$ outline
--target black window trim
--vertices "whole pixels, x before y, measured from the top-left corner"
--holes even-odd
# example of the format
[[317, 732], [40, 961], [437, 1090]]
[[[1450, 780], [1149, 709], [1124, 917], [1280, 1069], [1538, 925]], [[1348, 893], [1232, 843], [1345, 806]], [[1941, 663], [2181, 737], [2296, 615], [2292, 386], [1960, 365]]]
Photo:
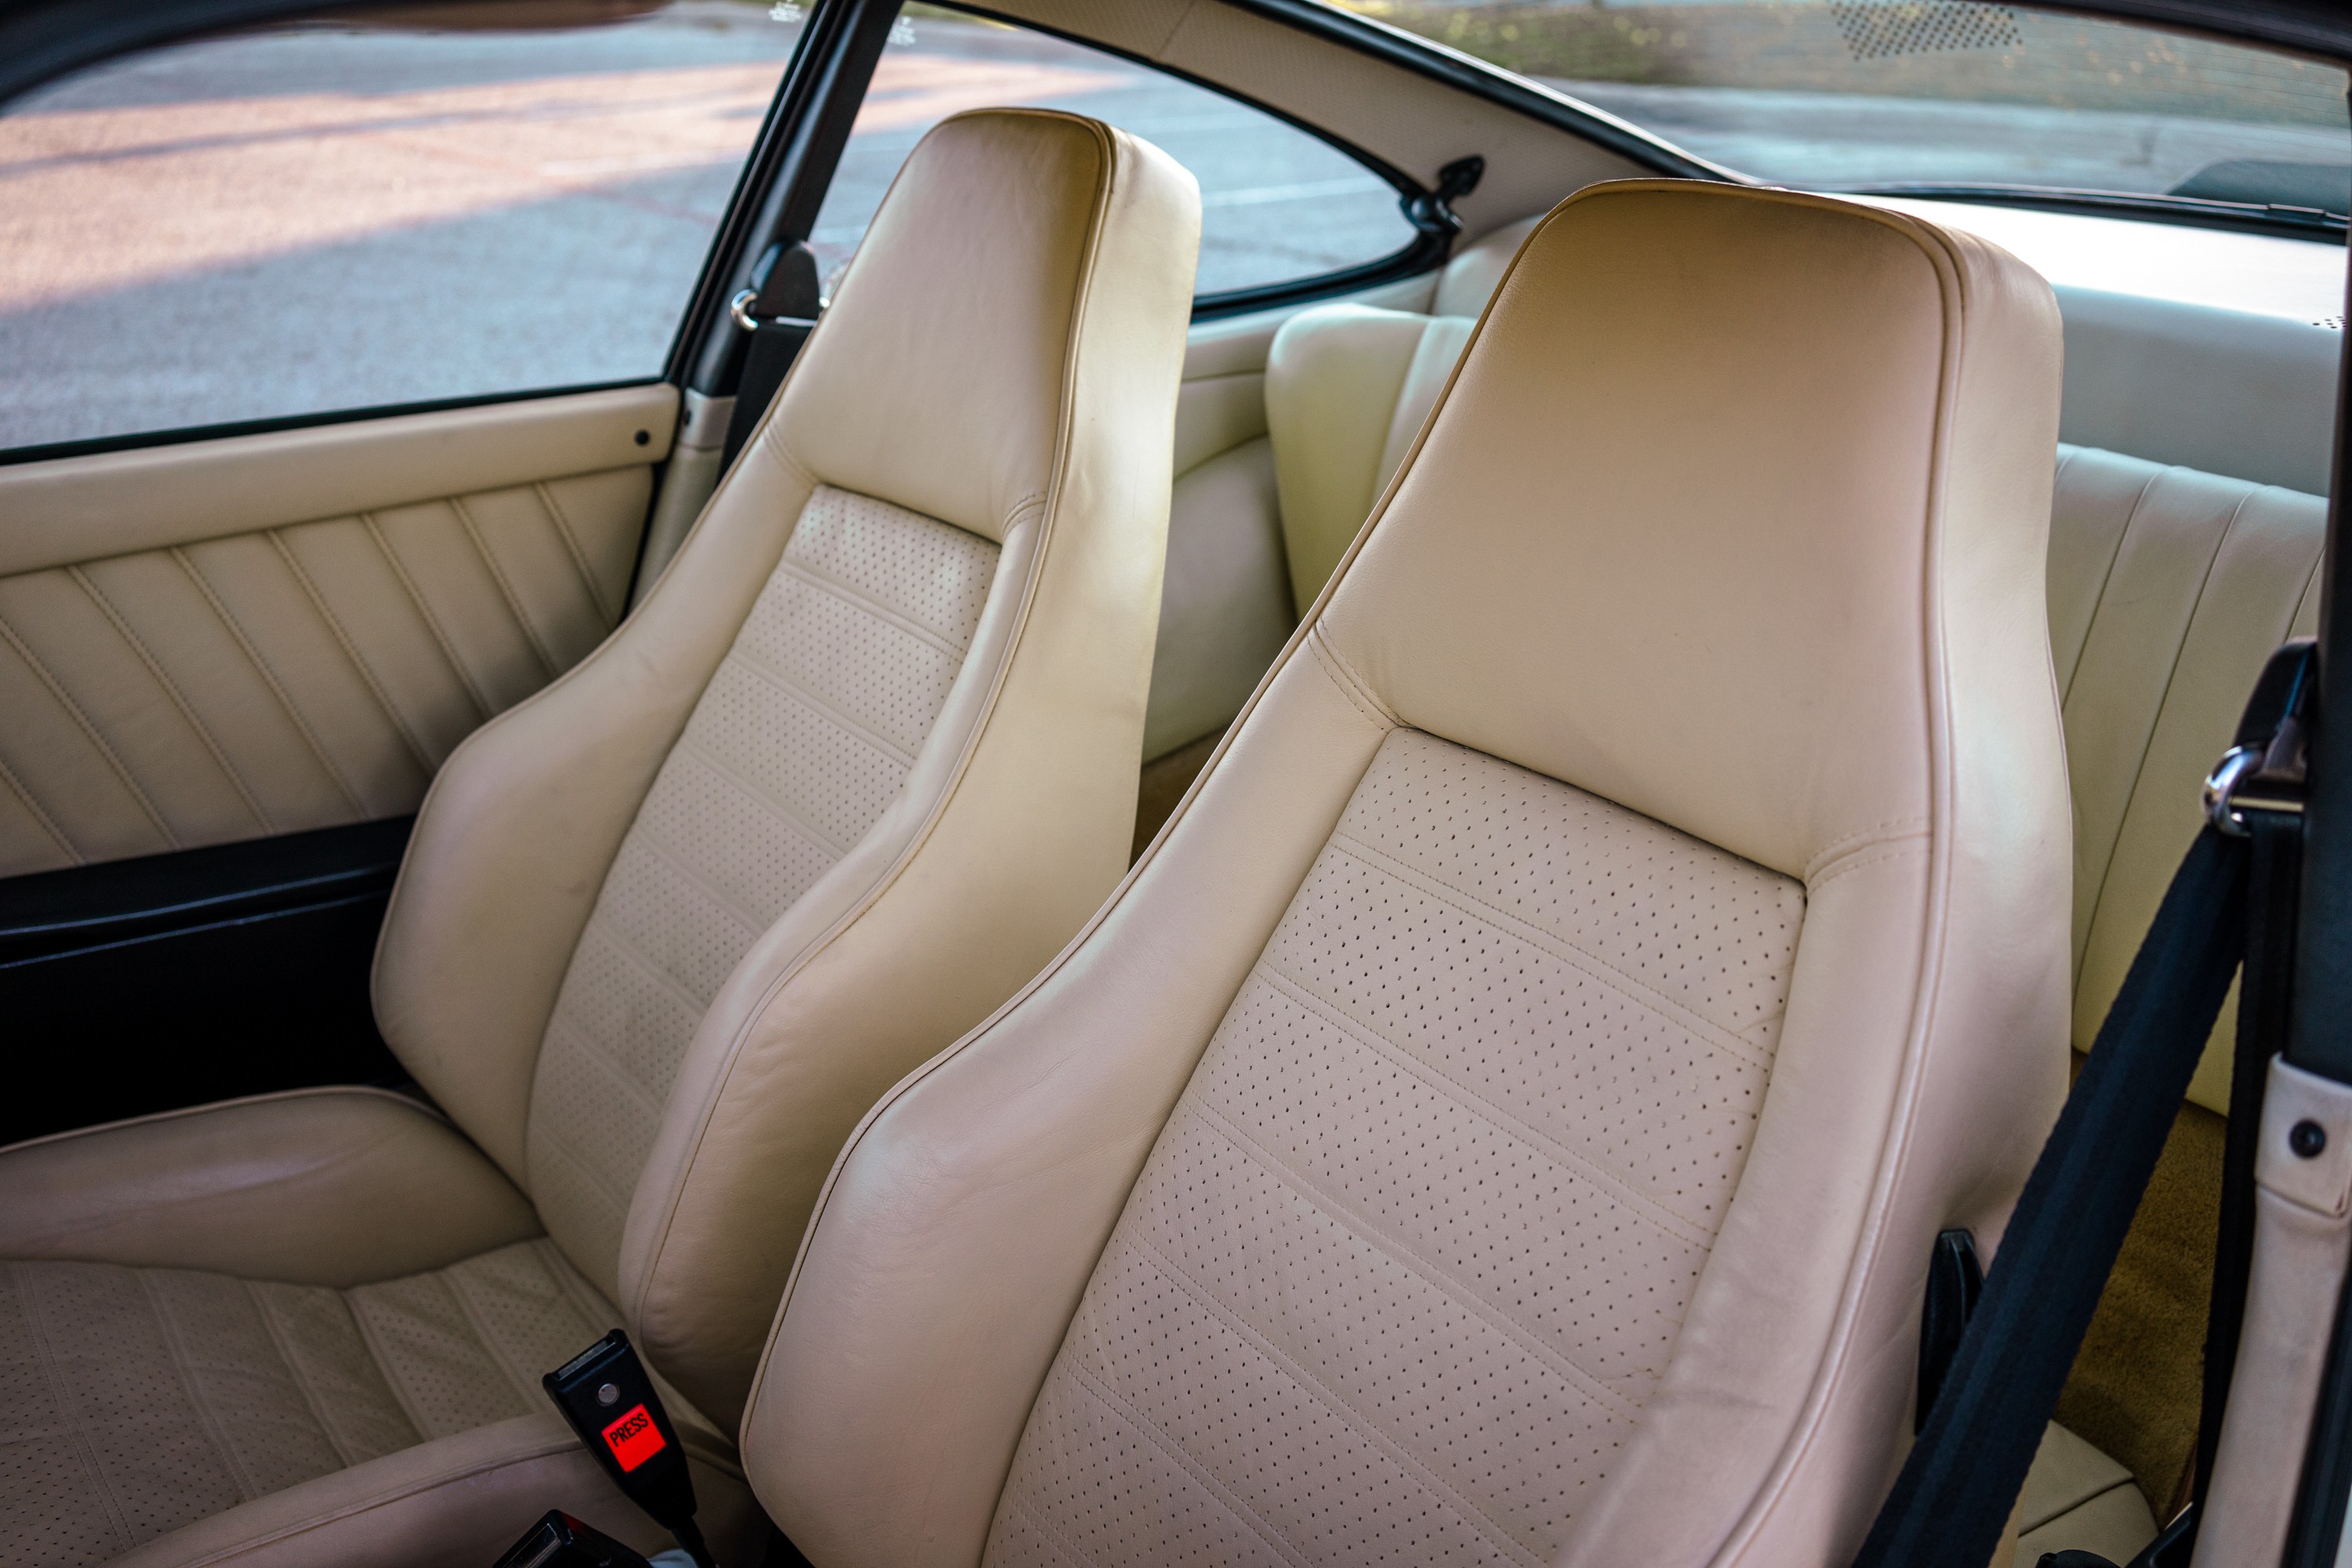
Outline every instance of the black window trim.
[[[1437, 41], [1320, 0], [1219, 0], [1398, 67], [1596, 143], [1664, 174], [1748, 184], [1780, 184], [1696, 155], [1618, 116]], [[2316, 210], [2095, 190], [1965, 183], [1859, 184], [1810, 186], [1825, 194], [1901, 195], [1979, 203], [2344, 244], [2346, 218]], [[2319, 5], [2272, 4], [2244, 9], [2207, 0], [2055, 4], [2035, 0], [2036, 7], [2144, 26], [2169, 27], [2235, 44], [2273, 47], [2333, 60], [2328, 41], [2336, 35]], [[2309, 21], [2295, 13], [2315, 12]]]
[[[1407, 209], [1406, 222], [1416, 229], [1413, 237], [1396, 251], [1346, 268], [1247, 288], [1194, 295], [1192, 321], [1218, 320], [1349, 293], [1433, 270], [1445, 261], [1454, 235], [1414, 225]], [[1384, 159], [1289, 111], [1162, 61], [1019, 15], [965, 0], [933, 0], [940, 7], [1049, 37], [1134, 65], [1262, 113], [1328, 146], [1386, 183], [1396, 192], [1401, 210], [1433, 194], [1413, 177]]]
[[358, 407], [135, 432], [69, 441], [0, 448], [0, 468], [155, 447], [170, 447], [471, 408], [552, 399], [601, 392], [672, 384], [662, 375], [649, 374], [630, 378]]

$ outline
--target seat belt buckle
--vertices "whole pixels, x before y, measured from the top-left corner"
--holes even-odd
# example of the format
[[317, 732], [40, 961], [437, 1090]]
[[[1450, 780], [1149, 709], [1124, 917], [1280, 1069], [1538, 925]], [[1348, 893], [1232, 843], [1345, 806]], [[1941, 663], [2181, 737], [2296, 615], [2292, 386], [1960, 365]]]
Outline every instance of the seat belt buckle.
[[541, 1380], [545, 1388], [591, 1454], [620, 1490], [658, 1523], [677, 1535], [691, 1530], [697, 1505], [685, 1449], [649, 1375], [624, 1331], [617, 1328]]
[[493, 1568], [651, 1568], [646, 1557], [560, 1510], [551, 1510], [499, 1559]]

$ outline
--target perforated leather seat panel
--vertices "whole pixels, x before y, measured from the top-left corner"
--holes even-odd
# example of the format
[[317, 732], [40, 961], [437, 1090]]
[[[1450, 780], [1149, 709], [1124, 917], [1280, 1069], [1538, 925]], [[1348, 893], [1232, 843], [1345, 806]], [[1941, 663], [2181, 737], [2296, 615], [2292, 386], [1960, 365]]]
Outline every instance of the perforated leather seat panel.
[[624, 841], [571, 963], [538, 1059], [529, 1140], [532, 1194], [554, 1233], [606, 1279], [615, 1277], [622, 1226], [689, 1040], [718, 992], [750, 946], [871, 827], [899, 793], [970, 647], [1001, 552], [996, 543], [890, 503], [827, 486], [813, 492], [780, 563], [688, 720]]
[[1739, 1174], [1769, 1073], [1805, 901], [1799, 884], [1565, 784], [1413, 731], [1391, 735], [1211, 1043], [1115, 1232], [1028, 1427], [992, 1538], [990, 1562], [1549, 1562], [1582, 1499], [1599, 1485], [1668, 1362], [1688, 1300]]
[[0, 1532], [12, 1563], [98, 1563], [187, 1522], [352, 1465], [544, 1407], [538, 1378], [614, 1324], [619, 1316], [546, 1240], [513, 1245], [441, 1270], [343, 1290], [239, 1279], [218, 1274], [86, 1263], [0, 1263], [0, 1405], [10, 1413], [0, 1440]]

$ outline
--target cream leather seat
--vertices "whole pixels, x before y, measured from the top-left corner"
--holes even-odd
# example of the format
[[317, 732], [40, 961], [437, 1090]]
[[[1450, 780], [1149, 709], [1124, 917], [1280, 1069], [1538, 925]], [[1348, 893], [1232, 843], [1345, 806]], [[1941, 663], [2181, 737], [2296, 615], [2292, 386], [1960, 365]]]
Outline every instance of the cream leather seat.
[[539, 1391], [538, 1376], [620, 1321], [680, 1394], [713, 1544], [742, 1563], [764, 1539], [728, 1443], [812, 1202], [843, 1138], [887, 1086], [993, 1010], [1076, 932], [1124, 870], [1164, 535], [1171, 426], [1198, 231], [1197, 189], [1164, 154], [1090, 121], [1041, 111], [990, 111], [945, 122], [910, 159], [769, 419], [643, 607], [571, 675], [478, 732], [443, 769], [424, 808], [379, 952], [375, 1002], [385, 1036], [448, 1120], [394, 1094], [335, 1089], [215, 1106], [24, 1145], [1, 1154], [0, 1400], [8, 1411], [0, 1538], [10, 1563], [486, 1563], [544, 1509], [561, 1505], [652, 1550], [664, 1538], [598, 1477]]
[[[2201, 824], [2198, 784], [2233, 736], [2242, 704], [2268, 655], [2285, 637], [2315, 633], [2326, 503], [2320, 496], [2062, 442], [2053, 483], [2048, 593], [2049, 627], [2063, 711], [2074, 826], [2074, 1045], [2087, 1051], [2178, 865]], [[2044, 1552], [2074, 1547], [2126, 1562], [2156, 1535], [2156, 1516], [2178, 1492], [2194, 1434], [2211, 1221], [2200, 1205], [2189, 1223], [2150, 1230], [2174, 1251], [2125, 1259], [2126, 1276], [2098, 1326], [2061, 1411], [2096, 1436], [2113, 1456], [2061, 1424], [2050, 1433], [2025, 1489], [2019, 1565], [2031, 1568]], [[1474, 319], [1332, 305], [1299, 312], [1277, 334], [1268, 365], [1266, 403], [1293, 584], [1304, 614], [1402, 461], [1465, 342]], [[1440, 279], [1434, 310], [1483, 310], [1492, 256], [1517, 248], [1528, 228], [1516, 224], [1465, 251]], [[2224, 1013], [2189, 1098], [2203, 1112], [2226, 1113], [2234, 1008]], [[2190, 1110], [2189, 1137], [2219, 1149], [2219, 1134]]]
[[1996, 1235], [2063, 1089], [2068, 838], [2059, 719], [2039, 624], [2060, 350], [2049, 290], [2011, 258], [1906, 218], [1790, 194], [1649, 181], [1590, 188], [1556, 211], [1519, 256], [1401, 480], [1180, 813], [1085, 936], [1003, 1013], [891, 1091], [844, 1150], [803, 1247], [742, 1430], [747, 1474], [785, 1531], [819, 1563], [1480, 1561], [1669, 1564], [1835, 1562], [1857, 1545], [1908, 1429], [1921, 1282], [1939, 1227]]

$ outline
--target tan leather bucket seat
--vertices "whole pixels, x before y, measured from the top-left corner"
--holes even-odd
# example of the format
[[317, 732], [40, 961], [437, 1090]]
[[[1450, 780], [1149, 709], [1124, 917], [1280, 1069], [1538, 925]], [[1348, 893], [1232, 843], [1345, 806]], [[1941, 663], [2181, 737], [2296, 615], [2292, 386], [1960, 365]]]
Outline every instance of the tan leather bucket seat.
[[1822, 1563], [1851, 1552], [1893, 1473], [1910, 1420], [1922, 1283], [1939, 1228], [1997, 1236], [2064, 1088], [2069, 833], [2057, 706], [2041, 618], [2060, 342], [2049, 289], [2010, 256], [1903, 216], [1789, 193], [1647, 181], [1590, 188], [1556, 211], [1520, 254], [1397, 483], [1187, 803], [1085, 936], [1003, 1014], [891, 1091], [844, 1150], [803, 1247], [742, 1431], [747, 1474], [778, 1523], [825, 1567], [1031, 1562]]
[[443, 769], [423, 810], [377, 959], [376, 1006], [386, 1037], [449, 1121], [391, 1094], [338, 1089], [217, 1106], [23, 1145], [1, 1158], [0, 1392], [10, 1458], [0, 1530], [11, 1563], [487, 1563], [545, 1508], [561, 1505], [651, 1550], [663, 1538], [593, 1471], [541, 1394], [537, 1378], [619, 1321], [680, 1394], [713, 1543], [740, 1561], [761, 1540], [728, 1444], [817, 1187], [856, 1118], [895, 1080], [993, 1010], [1076, 931], [1125, 868], [1163, 551], [1171, 428], [1198, 233], [1192, 180], [1157, 150], [1088, 120], [1002, 110], [947, 121], [911, 157], [763, 428], [643, 607], [574, 672], [476, 734]]

